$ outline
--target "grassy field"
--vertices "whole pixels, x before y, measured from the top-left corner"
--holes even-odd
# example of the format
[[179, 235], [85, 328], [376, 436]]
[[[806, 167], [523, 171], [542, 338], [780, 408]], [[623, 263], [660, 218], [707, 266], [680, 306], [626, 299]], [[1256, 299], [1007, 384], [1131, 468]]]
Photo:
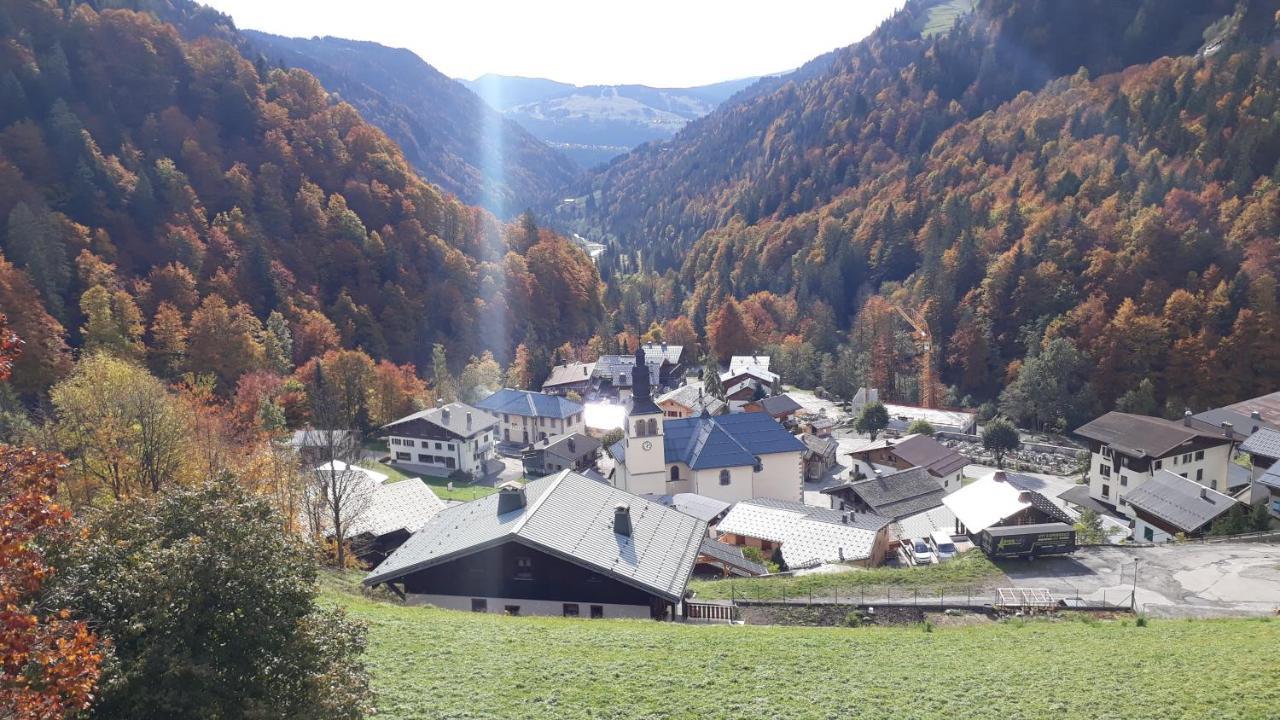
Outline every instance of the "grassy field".
[[950, 0], [936, 6], [930, 10], [921, 34], [926, 37], [949, 32], [954, 26], [959, 17], [972, 11], [977, 0]]
[[643, 621], [600, 621], [482, 615], [400, 606], [355, 596], [328, 580], [324, 600], [341, 604], [370, 627], [368, 659], [378, 697], [378, 717], [392, 719], [639, 719], [846, 718], [879, 717], [958, 720], [969, 718], [1274, 718], [1280, 697], [1274, 669], [1280, 665], [1280, 623], [1263, 620], [1153, 621], [1143, 628], [1132, 622], [1018, 621], [954, 628], [822, 628], [699, 626]]
[[842, 596], [856, 593], [858, 588], [890, 588], [907, 590], [936, 591], [943, 588], [950, 592], [961, 592], [970, 587], [977, 589], [988, 587], [1004, 576], [980, 551], [968, 551], [954, 560], [942, 564], [909, 568], [879, 568], [838, 573], [691, 582], [688, 589], [695, 591], [699, 599], [728, 599], [735, 596], [751, 599], [773, 599], [802, 597], [809, 594], [816, 596], [829, 597], [837, 590]]
[[[448, 489], [449, 479], [424, 476], [420, 480], [427, 484], [441, 498], [447, 500], [469, 501], [483, 497], [497, 491], [492, 487], [456, 482], [452, 491]], [[398, 482], [413, 477], [394, 467], [369, 459], [359, 461], [360, 466], [388, 475], [388, 482]]]

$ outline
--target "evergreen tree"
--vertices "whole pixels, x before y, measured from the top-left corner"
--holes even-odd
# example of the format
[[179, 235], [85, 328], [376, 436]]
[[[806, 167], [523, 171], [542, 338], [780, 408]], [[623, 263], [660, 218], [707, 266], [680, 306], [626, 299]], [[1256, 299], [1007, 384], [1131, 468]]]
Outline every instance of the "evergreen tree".
[[288, 375], [293, 369], [292, 361], [293, 349], [292, 334], [288, 324], [283, 315], [277, 311], [272, 311], [268, 317], [263, 338], [263, 348], [268, 367], [281, 375]]

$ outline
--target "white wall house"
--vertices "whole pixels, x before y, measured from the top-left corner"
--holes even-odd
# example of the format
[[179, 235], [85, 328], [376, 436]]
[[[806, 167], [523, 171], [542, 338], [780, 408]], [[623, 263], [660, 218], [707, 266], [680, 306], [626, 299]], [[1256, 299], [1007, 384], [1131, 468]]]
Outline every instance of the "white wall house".
[[1115, 508], [1121, 513], [1132, 514], [1125, 499], [1126, 495], [1141, 486], [1161, 469], [1221, 492], [1226, 492], [1228, 475], [1234, 443], [1228, 427], [1224, 433], [1211, 432], [1185, 420], [1181, 422], [1125, 413], [1111, 412], [1079, 428], [1075, 433], [1089, 443], [1091, 455], [1088, 476], [1090, 497]]
[[498, 418], [497, 441], [503, 444], [523, 448], [549, 437], [572, 433], [585, 433], [584, 408], [582, 404], [558, 396], [528, 391], [503, 388], [476, 404], [478, 408]]
[[498, 422], [494, 416], [460, 403], [451, 403], [410, 415], [388, 424], [382, 428], [391, 460], [414, 471], [442, 477], [459, 470], [480, 477], [484, 472], [485, 463], [494, 458], [495, 435]]

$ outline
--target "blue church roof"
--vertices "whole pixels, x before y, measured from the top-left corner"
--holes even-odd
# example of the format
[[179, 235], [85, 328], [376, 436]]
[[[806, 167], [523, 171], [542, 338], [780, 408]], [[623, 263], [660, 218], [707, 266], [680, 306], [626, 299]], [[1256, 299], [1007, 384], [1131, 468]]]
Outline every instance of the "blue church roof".
[[529, 417], [567, 418], [583, 411], [583, 405], [558, 396], [507, 388], [503, 388], [477, 403], [476, 407], [491, 412], [512, 414]]
[[683, 462], [692, 469], [700, 469], [754, 465], [756, 456], [778, 453], [804, 451], [803, 444], [766, 413], [740, 413], [713, 417], [697, 417], [664, 421], [665, 461], [669, 463]]

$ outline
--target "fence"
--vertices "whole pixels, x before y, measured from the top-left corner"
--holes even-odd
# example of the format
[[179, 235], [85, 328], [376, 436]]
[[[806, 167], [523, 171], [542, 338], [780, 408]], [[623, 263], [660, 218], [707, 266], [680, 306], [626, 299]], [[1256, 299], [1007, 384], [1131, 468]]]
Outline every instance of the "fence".
[[739, 608], [734, 604], [721, 604], [686, 601], [683, 605], [684, 618], [688, 620], [699, 620], [732, 622], [739, 619]]
[[[809, 592], [788, 592], [786, 588], [763, 590], [758, 586], [747, 592], [739, 592], [736, 587], [731, 587], [731, 600], [736, 605], [802, 605], [902, 606], [941, 610], [952, 609], [977, 609], [998, 608], [1008, 603], [1001, 596], [1001, 589], [975, 586], [956, 586], [941, 588], [907, 588], [889, 585], [850, 585], [826, 587]], [[1083, 598], [1077, 589], [1070, 592], [1059, 591], [1048, 594], [1055, 604], [1068, 608], [1091, 609], [1131, 609], [1133, 600], [1132, 591], [1102, 590], [1099, 598]]]

